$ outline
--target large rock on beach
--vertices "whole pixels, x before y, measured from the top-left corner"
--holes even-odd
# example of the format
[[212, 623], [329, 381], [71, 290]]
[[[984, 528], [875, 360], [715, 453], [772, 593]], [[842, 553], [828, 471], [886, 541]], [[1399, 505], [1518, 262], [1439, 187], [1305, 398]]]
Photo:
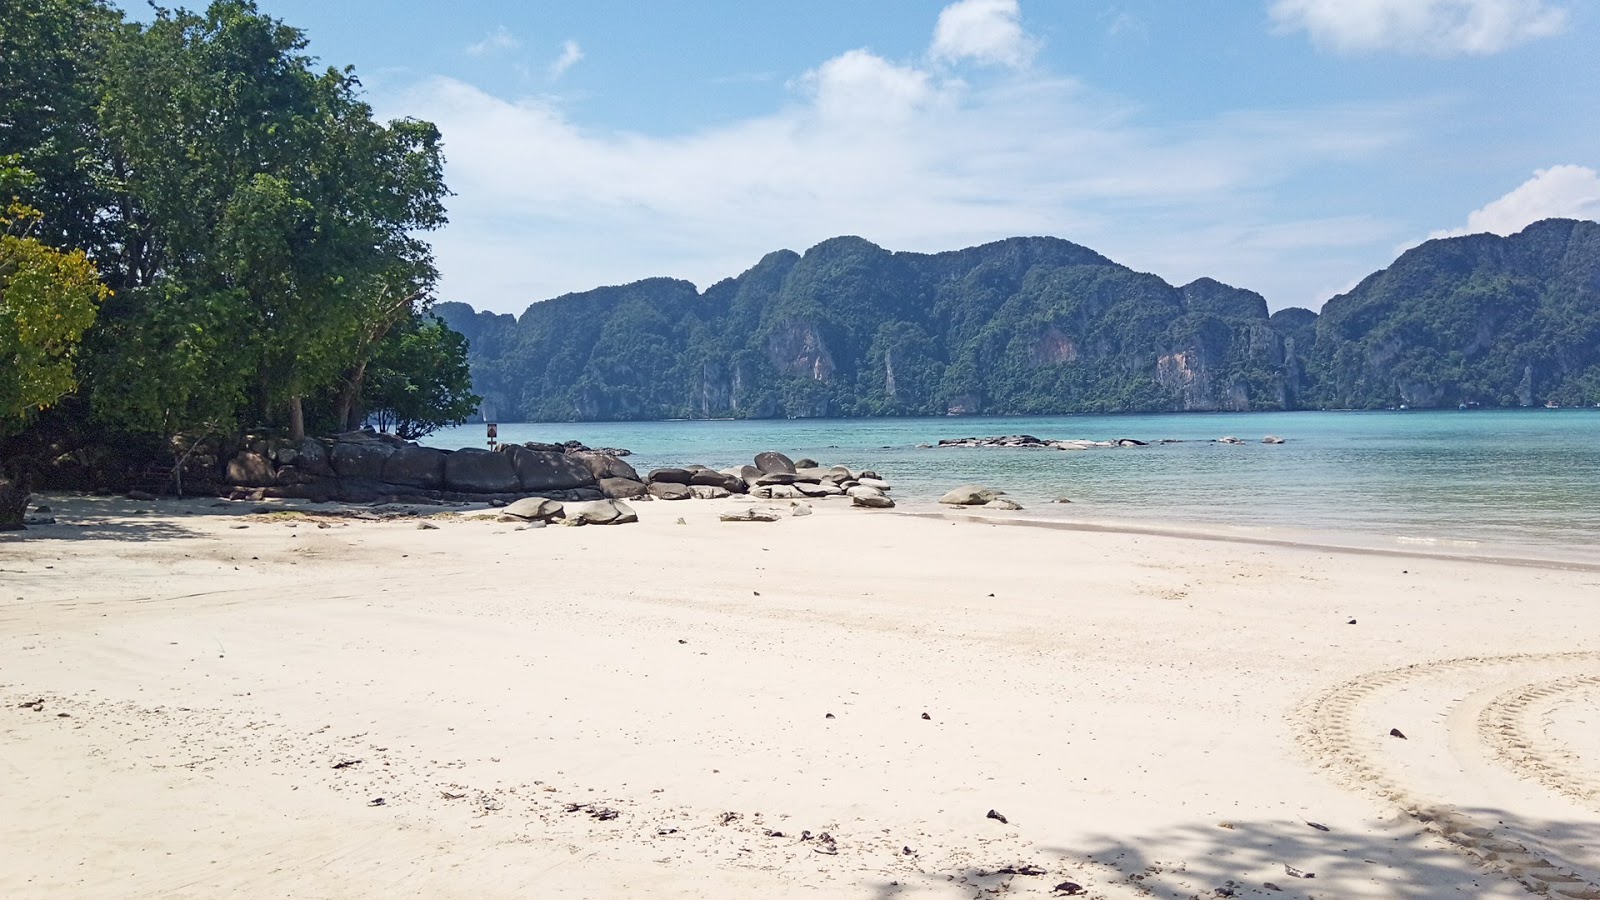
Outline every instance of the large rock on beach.
[[564, 453], [533, 450], [518, 446], [511, 446], [504, 454], [511, 458], [518, 483], [523, 491], [537, 492], [567, 490], [595, 485], [598, 479], [585, 461]]
[[336, 474], [331, 465], [328, 448], [317, 440], [309, 438], [300, 442], [296, 448], [295, 466], [301, 470], [316, 476], [331, 477]]
[[230, 460], [226, 469], [226, 477], [229, 484], [247, 487], [269, 487], [277, 483], [275, 470], [271, 462], [264, 454], [247, 450], [239, 453]]
[[584, 464], [590, 471], [597, 482], [609, 478], [622, 478], [637, 482], [641, 480], [636, 470], [628, 463], [619, 457], [614, 455], [597, 451], [576, 451], [565, 455]]
[[962, 506], [973, 506], [984, 505], [1007, 492], [976, 485], [966, 485], [952, 489], [939, 499], [940, 504]]
[[709, 469], [698, 469], [693, 471], [689, 484], [693, 486], [707, 486], [720, 488], [730, 492], [736, 489], [742, 492], [745, 488], [745, 484], [742, 478]]
[[446, 455], [445, 480], [450, 489], [457, 492], [485, 494], [518, 492], [523, 489], [510, 454], [469, 447]]
[[652, 470], [647, 474], [645, 481], [650, 484], [665, 483], [688, 485], [694, 476], [694, 471], [686, 468], [670, 467], [665, 467]]
[[611, 499], [631, 499], [646, 495], [648, 493], [646, 485], [638, 481], [620, 477], [609, 477], [600, 479], [599, 487], [604, 496]]
[[780, 452], [772, 451], [765, 451], [756, 455], [754, 459], [755, 466], [764, 474], [784, 473], [789, 474], [796, 474], [796, 466], [790, 458]]
[[384, 463], [397, 449], [387, 443], [375, 440], [341, 440], [334, 445], [331, 457], [331, 466], [340, 478], [357, 478], [382, 480]]
[[722, 486], [714, 485], [703, 485], [697, 484], [689, 486], [690, 491], [695, 499], [707, 500], [714, 499], [725, 499], [731, 496], [731, 492]]
[[784, 485], [793, 484], [800, 480], [800, 476], [796, 473], [775, 472], [763, 474], [756, 479], [756, 485]]
[[605, 499], [595, 501], [567, 503], [563, 505], [564, 518], [568, 523], [579, 524], [609, 525], [635, 523], [639, 520], [636, 511], [626, 503], [619, 500]]
[[990, 509], [1016, 511], [1022, 510], [1023, 506], [1019, 503], [1006, 497], [998, 497], [983, 504], [985, 509]]
[[673, 482], [652, 482], [647, 487], [648, 493], [657, 499], [671, 501], [692, 499], [693, 495], [691, 489], [685, 484]]
[[851, 496], [852, 505], [857, 507], [886, 509], [895, 507], [895, 502], [888, 496], [879, 491], [857, 493]]
[[872, 487], [884, 492], [891, 491], [891, 486], [888, 482], [876, 477], [869, 477], [865, 475], [858, 479], [858, 483], [863, 486]]
[[445, 464], [448, 454], [439, 449], [410, 445], [396, 449], [382, 464], [382, 480], [394, 484], [431, 489], [442, 488], [445, 480]]
[[546, 521], [564, 516], [564, 508], [562, 502], [541, 498], [525, 498], [513, 502], [499, 510], [503, 515], [512, 516], [523, 520]]

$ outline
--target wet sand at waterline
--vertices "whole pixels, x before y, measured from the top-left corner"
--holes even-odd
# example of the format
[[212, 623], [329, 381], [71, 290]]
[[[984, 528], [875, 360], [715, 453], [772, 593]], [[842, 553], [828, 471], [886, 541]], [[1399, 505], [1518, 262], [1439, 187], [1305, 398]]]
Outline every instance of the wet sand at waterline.
[[460, 515], [417, 521], [236, 513], [256, 505], [46, 498], [61, 523], [0, 540], [0, 897], [929, 897], [1491, 897], [1600, 895], [1600, 572], [1139, 534], [1010, 527], [817, 505], [816, 515], [766, 524], [717, 522], [731, 501], [638, 504], [638, 525], [532, 529]]

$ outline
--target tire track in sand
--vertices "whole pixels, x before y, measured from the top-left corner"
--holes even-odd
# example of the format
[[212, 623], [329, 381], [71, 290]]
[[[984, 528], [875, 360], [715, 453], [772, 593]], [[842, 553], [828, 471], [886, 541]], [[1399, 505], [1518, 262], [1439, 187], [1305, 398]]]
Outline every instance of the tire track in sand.
[[1550, 736], [1536, 720], [1546, 717], [1557, 704], [1582, 691], [1600, 691], [1600, 675], [1577, 675], [1536, 683], [1507, 691], [1482, 710], [1479, 722], [1479, 732], [1495, 751], [1499, 760], [1519, 774], [1596, 811], [1600, 811], [1600, 779], [1571, 748]]
[[[1436, 712], [1458, 704], [1475, 702], [1469, 689], [1463, 698], [1463, 681], [1488, 681], [1500, 689], [1472, 721], [1476, 724], [1471, 740], [1488, 744], [1485, 749], [1513, 771], [1567, 797], [1594, 797], [1592, 780], [1582, 775], [1575, 755], [1527, 724], [1529, 717], [1573, 690], [1600, 686], [1600, 652], [1573, 652], [1450, 659], [1367, 674], [1334, 686], [1306, 703], [1298, 717], [1298, 740], [1324, 768], [1335, 770], [1354, 787], [1374, 793], [1394, 804], [1434, 834], [1486, 866], [1509, 874], [1535, 893], [1574, 900], [1600, 900], [1600, 875], [1582, 872], [1546, 848], [1512, 835], [1504, 821], [1481, 821], [1448, 805], [1448, 798], [1430, 797], [1410, 786], [1386, 752], [1376, 729], [1362, 718], [1363, 711], [1381, 696], [1402, 691], [1413, 696], [1431, 680], [1441, 682]], [[1580, 669], [1580, 673], [1549, 679], [1551, 669]], [[1545, 670], [1530, 680], [1528, 668]]]

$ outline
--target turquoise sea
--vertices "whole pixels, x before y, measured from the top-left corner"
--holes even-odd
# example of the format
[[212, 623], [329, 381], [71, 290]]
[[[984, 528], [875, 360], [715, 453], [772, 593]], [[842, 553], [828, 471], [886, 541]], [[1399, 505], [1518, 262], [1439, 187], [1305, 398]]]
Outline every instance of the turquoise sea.
[[[698, 462], [716, 468], [745, 463], [761, 449], [876, 470], [895, 485], [894, 494], [905, 510], [930, 509], [943, 490], [971, 481], [1005, 489], [1028, 508], [1026, 515], [1095, 524], [1173, 527], [1194, 526], [1248, 535], [1493, 555], [1533, 555], [1600, 561], [1600, 409], [1536, 409], [1075, 416], [499, 424], [501, 442], [580, 440], [590, 446], [630, 448], [636, 469]], [[1022, 433], [1053, 439], [1139, 439], [1151, 447], [1081, 451], [917, 448], [940, 439]], [[483, 424], [441, 431], [424, 442], [439, 447], [485, 446]], [[1223, 435], [1247, 440], [1237, 447], [1212, 442]], [[1269, 433], [1287, 439], [1283, 446], [1259, 443]], [[1050, 503], [1057, 496], [1071, 497], [1072, 504]]]

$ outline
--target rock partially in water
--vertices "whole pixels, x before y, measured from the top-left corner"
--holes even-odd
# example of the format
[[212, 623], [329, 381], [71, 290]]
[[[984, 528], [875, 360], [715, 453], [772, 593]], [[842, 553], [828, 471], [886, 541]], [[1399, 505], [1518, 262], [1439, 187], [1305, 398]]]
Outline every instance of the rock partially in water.
[[985, 487], [978, 485], [965, 485], [952, 489], [940, 498], [939, 502], [946, 505], [965, 506], [976, 506], [983, 505], [1005, 494], [1005, 491]]

